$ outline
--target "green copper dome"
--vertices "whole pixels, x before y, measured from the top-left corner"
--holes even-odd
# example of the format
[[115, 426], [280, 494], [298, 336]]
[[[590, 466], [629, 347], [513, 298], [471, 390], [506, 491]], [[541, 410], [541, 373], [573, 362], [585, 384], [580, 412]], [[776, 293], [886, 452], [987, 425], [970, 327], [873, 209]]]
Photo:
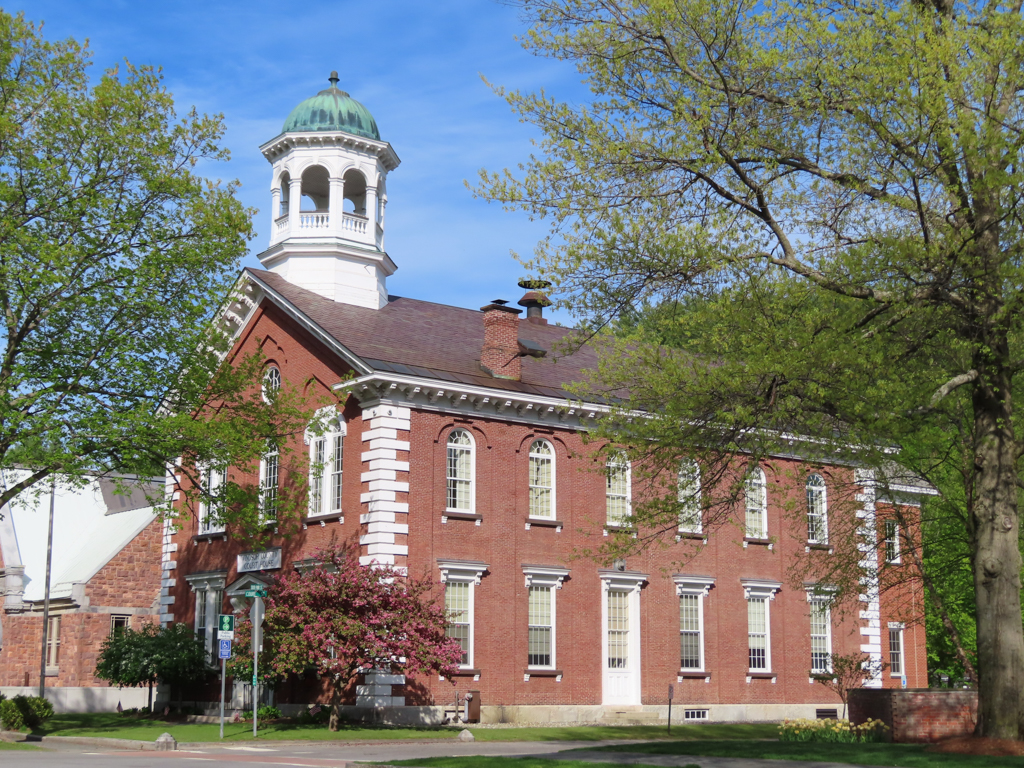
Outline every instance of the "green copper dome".
[[336, 71], [332, 71], [329, 80], [332, 86], [305, 100], [295, 107], [284, 123], [283, 132], [343, 131], [355, 135], [380, 141], [380, 136], [375, 120], [367, 109], [347, 93], [337, 88], [338, 76]]

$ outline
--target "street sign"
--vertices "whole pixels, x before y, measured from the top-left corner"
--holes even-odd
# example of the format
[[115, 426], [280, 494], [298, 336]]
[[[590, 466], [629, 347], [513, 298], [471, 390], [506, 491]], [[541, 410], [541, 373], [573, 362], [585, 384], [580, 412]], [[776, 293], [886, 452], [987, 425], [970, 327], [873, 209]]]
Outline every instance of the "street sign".
[[221, 614], [218, 618], [217, 640], [234, 640], [234, 627], [235, 617], [230, 614]]
[[244, 593], [246, 597], [266, 597], [268, 593], [264, 590], [248, 590]]
[[219, 650], [218, 659], [227, 659], [231, 658], [232, 654], [231, 650], [232, 644], [230, 639], [219, 639]]

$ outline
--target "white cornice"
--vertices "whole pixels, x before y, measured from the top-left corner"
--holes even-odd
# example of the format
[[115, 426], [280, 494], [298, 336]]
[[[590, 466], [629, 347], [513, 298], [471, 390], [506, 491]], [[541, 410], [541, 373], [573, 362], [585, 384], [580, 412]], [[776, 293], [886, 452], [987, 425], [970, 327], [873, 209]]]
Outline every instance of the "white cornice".
[[608, 406], [573, 402], [567, 399], [551, 397], [385, 372], [374, 372], [353, 380], [335, 385], [334, 390], [349, 390], [365, 405], [380, 400], [386, 400], [421, 410], [494, 418], [509, 421], [575, 429], [588, 429], [599, 415], [609, 412]]
[[389, 172], [397, 167], [401, 162], [394, 150], [388, 142], [361, 137], [341, 131], [317, 131], [315, 132], [291, 132], [281, 134], [260, 146], [261, 153], [270, 161], [296, 147], [343, 147], [360, 151], [376, 156]]

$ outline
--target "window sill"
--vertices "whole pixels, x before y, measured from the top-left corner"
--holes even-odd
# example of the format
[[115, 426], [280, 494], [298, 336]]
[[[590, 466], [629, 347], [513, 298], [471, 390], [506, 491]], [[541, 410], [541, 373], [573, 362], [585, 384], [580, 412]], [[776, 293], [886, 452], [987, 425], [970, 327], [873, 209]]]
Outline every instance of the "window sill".
[[563, 675], [563, 670], [559, 669], [541, 668], [533, 668], [529, 667], [524, 670], [524, 676], [528, 678], [531, 677], [539, 677], [550, 678], [554, 677], [561, 678]]
[[470, 676], [475, 677], [479, 677], [481, 673], [480, 669], [461, 668], [451, 676], [453, 677], [466, 677]]
[[748, 680], [753, 679], [773, 679], [777, 677], [777, 673], [761, 671], [754, 672], [749, 670], [746, 676]]
[[329, 514], [316, 515], [306, 517], [303, 521], [304, 526], [319, 524], [323, 526], [327, 523], [337, 521], [340, 523], [344, 523], [344, 515], [341, 513], [331, 513]]
[[827, 543], [812, 543], [808, 542], [806, 546], [806, 551], [826, 551], [830, 553], [832, 552], [832, 547]]
[[45, 668], [44, 677], [59, 677], [59, 667], [49, 667], [49, 666]]
[[743, 540], [743, 547], [746, 548], [751, 545], [768, 547], [769, 550], [773, 550], [774, 546], [773, 542], [767, 538], [759, 538], [745, 537]]
[[704, 540], [705, 536], [702, 531], [695, 531], [683, 530], [679, 529], [676, 534], [676, 540], [688, 539], [695, 540]]
[[835, 674], [833, 672], [817, 671], [810, 671], [809, 674], [809, 678], [816, 680], [826, 680], [830, 681], [835, 678]]
[[460, 520], [475, 521], [476, 525], [480, 525], [482, 520], [482, 515], [477, 513], [464, 512], [460, 511], [447, 511], [442, 512], [441, 521], [443, 525], [449, 520]]
[[712, 673], [689, 669], [681, 669], [678, 673], [678, 678], [683, 679], [703, 679], [711, 677]]
[[540, 527], [555, 528], [560, 531], [563, 526], [563, 521], [551, 518], [529, 517], [525, 520], [526, 531], [533, 527]]
[[206, 541], [211, 542], [216, 539], [221, 539], [226, 541], [228, 537], [226, 531], [222, 531], [218, 532], [212, 532], [197, 534], [192, 537], [193, 544], [197, 544], [201, 541]]

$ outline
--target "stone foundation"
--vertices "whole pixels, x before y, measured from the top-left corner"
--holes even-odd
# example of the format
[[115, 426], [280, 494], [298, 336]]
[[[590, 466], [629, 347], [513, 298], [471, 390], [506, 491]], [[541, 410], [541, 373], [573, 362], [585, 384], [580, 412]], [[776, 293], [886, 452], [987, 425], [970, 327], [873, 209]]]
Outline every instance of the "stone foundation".
[[[53, 704], [56, 713], [84, 713], [115, 712], [120, 701], [123, 709], [144, 707], [148, 705], [148, 688], [76, 687], [46, 687], [45, 698]], [[26, 687], [2, 686], [0, 693], [9, 698], [17, 695], [34, 696], [38, 695], [38, 687]], [[154, 687], [154, 704], [164, 705], [166, 702]]]

